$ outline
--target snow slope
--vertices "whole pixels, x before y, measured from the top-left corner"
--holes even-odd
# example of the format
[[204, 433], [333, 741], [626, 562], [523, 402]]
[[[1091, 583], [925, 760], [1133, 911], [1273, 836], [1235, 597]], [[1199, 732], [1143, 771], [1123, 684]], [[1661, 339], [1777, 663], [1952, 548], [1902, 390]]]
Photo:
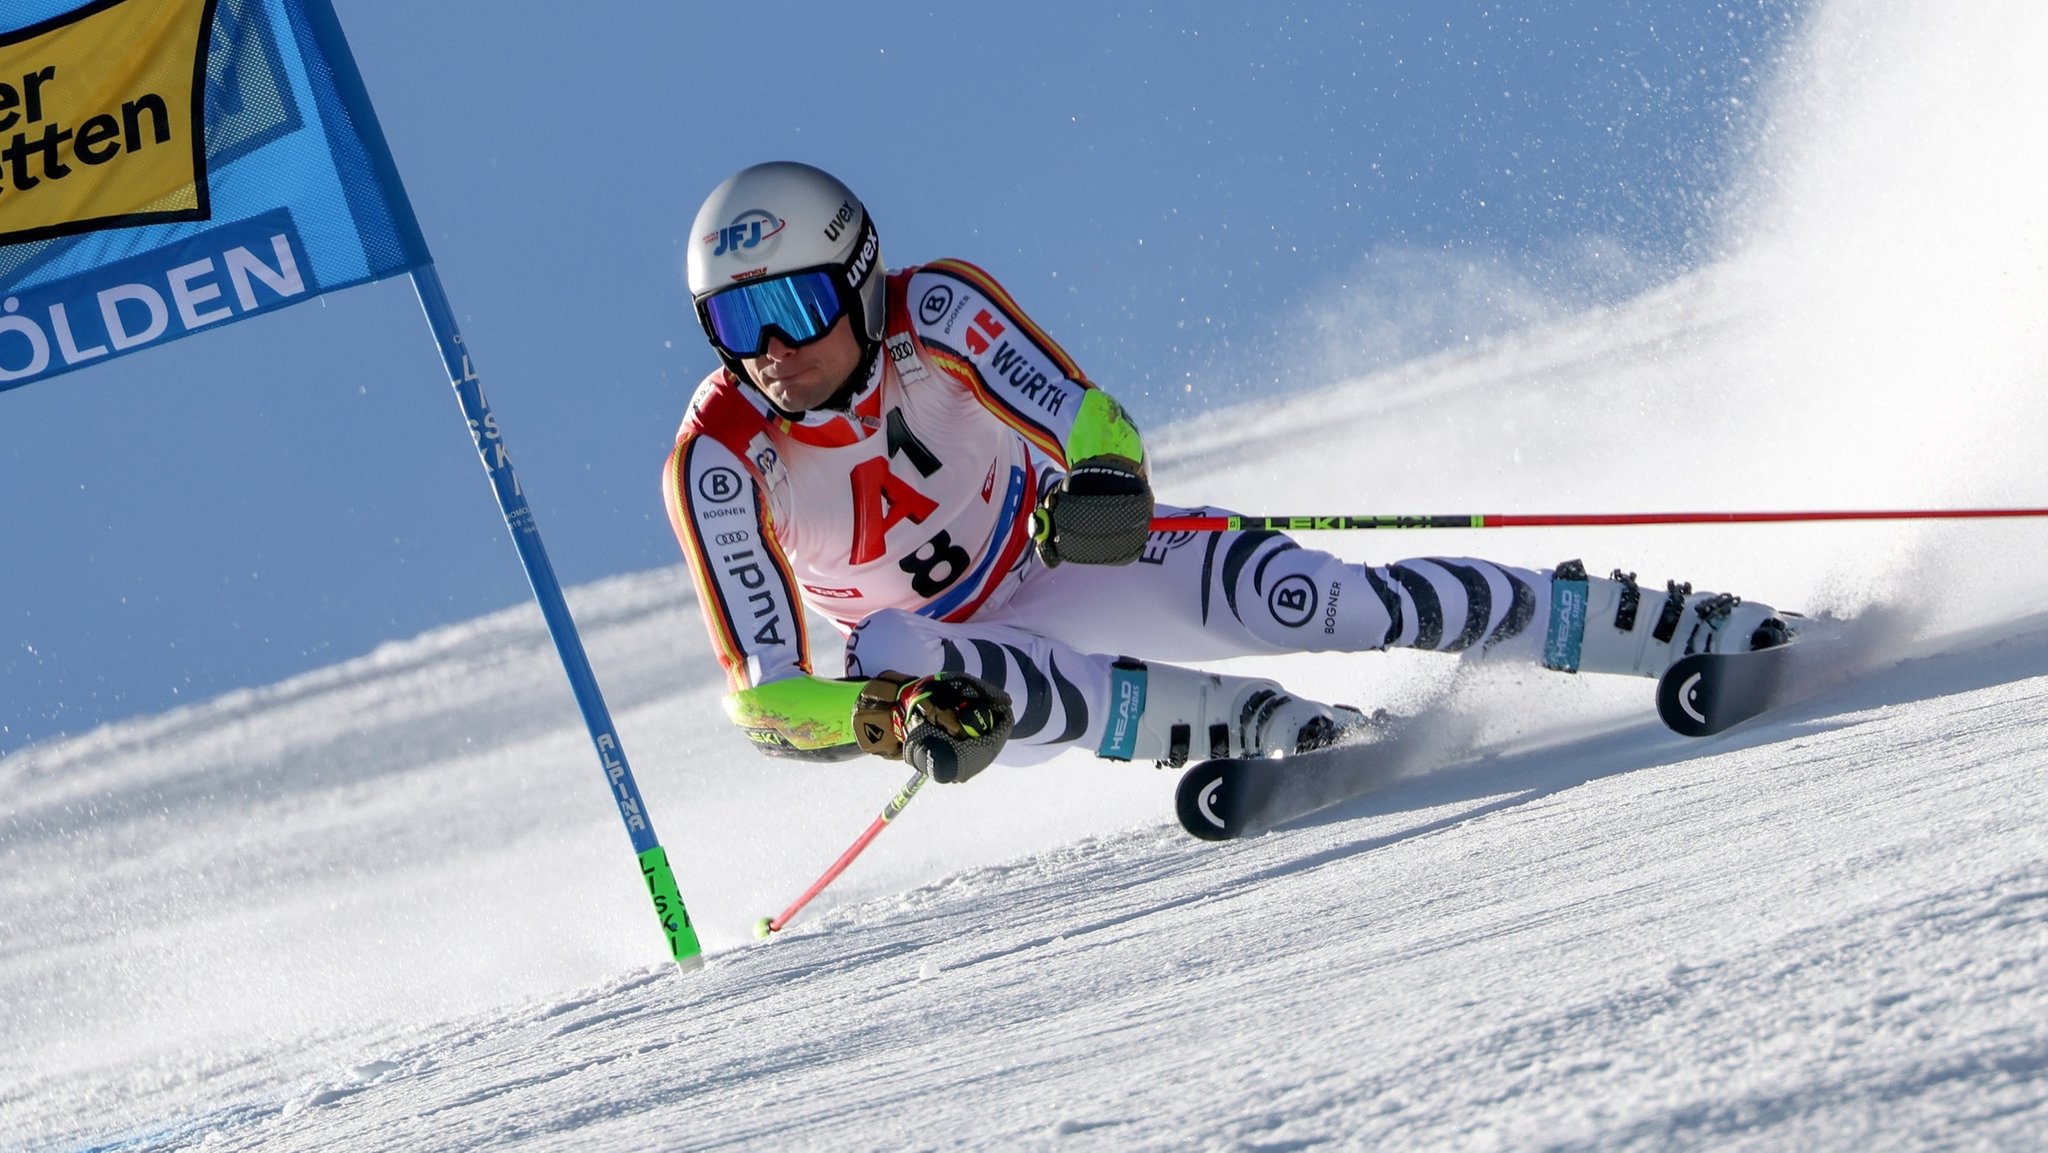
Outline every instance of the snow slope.
[[[1426, 714], [1411, 778], [1288, 830], [1218, 848], [1171, 827], [1171, 775], [1073, 758], [927, 792], [787, 934], [757, 946], [748, 926], [790, 899], [871, 819], [903, 775], [879, 762], [807, 767], [758, 759], [718, 718], [719, 682], [680, 569], [625, 576], [572, 591], [572, 605], [712, 962], [695, 975], [668, 968], [628, 847], [533, 609], [508, 610], [294, 680], [26, 750], [0, 761], [0, 1148], [530, 1149], [761, 1148], [2034, 1148], [2048, 1125], [2048, 847], [2041, 776], [2048, 759], [2048, 525], [2012, 523], [1352, 535], [1315, 541], [1354, 558], [1460, 552], [1543, 566], [1571, 556], [1798, 607], [1855, 613], [1864, 674], [1726, 736], [1689, 744], [1656, 726], [1647, 683], [1479, 667], [1408, 653], [1237, 662], [1316, 694]], [[1262, 511], [1475, 512], [2046, 503], [2037, 446], [2048, 395], [2048, 251], [2027, 196], [2044, 164], [2009, 128], [2048, 120], [2032, 49], [2048, 28], [2035, 6], [1835, 3], [1817, 17], [1731, 219], [1727, 260], [1621, 308], [1354, 381], [1305, 340], [1298, 368], [1333, 383], [1288, 402], [1154, 431], [1161, 497]]]
[[[432, 748], [435, 733], [474, 732], [498, 717], [427, 682], [506, 691], [546, 681], [536, 628], [488, 620], [319, 679], [192, 710], [161, 727], [10, 759], [4, 988], [7, 1041], [0, 1135], [31, 1148], [532, 1148], [1196, 1147], [2029, 1148], [2048, 1118], [2048, 872], [2041, 773], [2048, 765], [2048, 617], [2034, 616], [1927, 650], [1727, 737], [1686, 743], [1631, 710], [1591, 706], [1578, 690], [1477, 675], [1432, 711], [1477, 747], [1424, 774], [1274, 835], [1222, 848], [1187, 840], [1167, 820], [1170, 775], [1080, 767], [922, 797], [818, 911], [766, 946], [744, 944], [744, 919], [774, 909], [869, 816], [893, 774], [867, 770], [837, 789], [740, 784], [750, 760], [705, 749], [750, 796], [701, 816], [668, 768], [650, 790], [715, 955], [703, 973], [664, 966], [623, 842], [573, 740], [514, 733], [496, 754]], [[604, 635], [688, 624], [668, 573], [583, 590]], [[712, 703], [706, 687], [634, 708], [631, 731], [650, 733]], [[1514, 710], [1576, 715], [1523, 736], [1476, 739], [1486, 720]], [[180, 785], [182, 763], [210, 771], [206, 787]]]

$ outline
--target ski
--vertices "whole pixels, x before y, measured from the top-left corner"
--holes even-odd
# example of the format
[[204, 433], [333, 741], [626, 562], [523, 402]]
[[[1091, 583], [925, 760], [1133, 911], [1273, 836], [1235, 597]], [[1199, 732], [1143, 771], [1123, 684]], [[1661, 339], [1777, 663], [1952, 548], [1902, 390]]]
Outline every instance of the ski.
[[[1185, 831], [1204, 840], [1223, 841], [1254, 835], [1380, 788], [1401, 777], [1418, 757], [1384, 730], [1376, 738], [1290, 755], [1253, 758], [1218, 758], [1197, 763], [1184, 769], [1176, 790], [1176, 813]], [[1657, 704], [1660, 717], [1674, 732], [1695, 737], [1718, 733], [1784, 703], [1797, 695], [1791, 655], [1796, 643], [1753, 651], [1693, 654], [1677, 661], [1658, 679]]]
[[1221, 758], [1200, 762], [1185, 769], [1176, 790], [1176, 812], [1185, 831], [1204, 840], [1221, 841], [1256, 834], [1388, 784], [1401, 774], [1401, 758], [1392, 757], [1384, 740], [1337, 745], [1304, 753], [1258, 758]]
[[1660, 676], [1656, 697], [1659, 715], [1666, 725], [1681, 735], [1699, 737], [1717, 733], [1756, 716], [1784, 702], [1792, 689], [1789, 672], [1794, 644], [1752, 651], [1694, 654], [1679, 659]]

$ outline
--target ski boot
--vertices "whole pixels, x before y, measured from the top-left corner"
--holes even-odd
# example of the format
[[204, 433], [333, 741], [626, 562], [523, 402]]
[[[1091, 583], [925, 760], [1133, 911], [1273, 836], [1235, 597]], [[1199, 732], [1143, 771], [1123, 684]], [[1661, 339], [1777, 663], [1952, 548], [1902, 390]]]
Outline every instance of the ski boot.
[[1127, 659], [1116, 663], [1120, 684], [1135, 678], [1142, 682], [1141, 710], [1125, 750], [1115, 750], [1106, 738], [1101, 754], [1116, 760], [1152, 760], [1161, 765], [1178, 767], [1193, 759], [1273, 756], [1302, 752], [1339, 742], [1370, 722], [1362, 711], [1346, 705], [1329, 705], [1292, 695], [1275, 682], [1263, 679], [1215, 674], [1165, 664], [1149, 664]]
[[1800, 617], [1725, 593], [1694, 592], [1689, 584], [1670, 581], [1663, 595], [1645, 597], [1633, 574], [1615, 570], [1609, 578], [1588, 578], [1582, 563], [1571, 561], [1559, 566], [1552, 575], [1553, 605], [1544, 663], [1552, 669], [1656, 677], [1680, 658], [1698, 652], [1751, 651], [1788, 643], [1796, 633]]

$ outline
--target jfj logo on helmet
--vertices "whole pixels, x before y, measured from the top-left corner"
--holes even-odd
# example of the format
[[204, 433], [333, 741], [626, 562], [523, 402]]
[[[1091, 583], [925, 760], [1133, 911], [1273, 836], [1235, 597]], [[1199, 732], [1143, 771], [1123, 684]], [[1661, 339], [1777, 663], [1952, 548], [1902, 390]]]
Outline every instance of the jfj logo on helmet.
[[715, 257], [740, 250], [753, 250], [777, 236], [786, 225], [785, 221], [763, 210], [745, 211], [733, 219], [731, 224], [704, 238], [704, 243], [717, 245], [711, 255]]

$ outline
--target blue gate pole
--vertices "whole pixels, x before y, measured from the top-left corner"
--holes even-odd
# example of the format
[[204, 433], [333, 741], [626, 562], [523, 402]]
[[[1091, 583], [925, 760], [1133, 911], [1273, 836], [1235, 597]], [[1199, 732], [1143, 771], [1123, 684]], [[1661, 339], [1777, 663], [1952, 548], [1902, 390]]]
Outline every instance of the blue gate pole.
[[658, 841], [549, 560], [435, 267], [427, 263], [410, 274], [507, 524], [567, 676], [634, 850], [675, 963], [690, 970], [702, 965], [701, 946], [681, 898], [666, 853]]

